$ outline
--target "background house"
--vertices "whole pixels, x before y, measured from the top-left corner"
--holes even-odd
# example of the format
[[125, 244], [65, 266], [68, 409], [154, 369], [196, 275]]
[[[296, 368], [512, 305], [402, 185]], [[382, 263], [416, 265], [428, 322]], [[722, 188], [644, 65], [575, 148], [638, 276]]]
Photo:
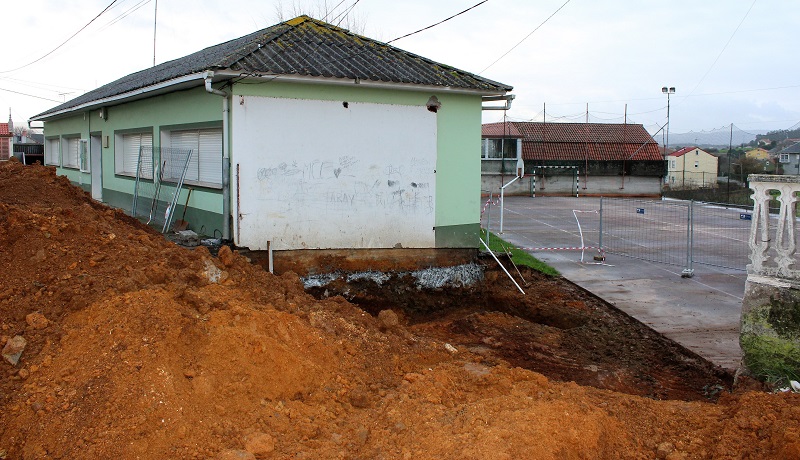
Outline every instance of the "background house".
[[[524, 177], [506, 188], [506, 193], [546, 195], [641, 196], [660, 196], [662, 179], [664, 174], [664, 161], [656, 142], [642, 126], [637, 124], [559, 123], [528, 122], [503, 122], [483, 124], [482, 189], [496, 191], [515, 177], [518, 168], [516, 160], [521, 159], [524, 165]], [[503, 145], [503, 161], [496, 152], [499, 145]]]
[[[44, 122], [47, 164], [58, 165], [58, 172], [91, 191], [93, 198], [130, 210], [140, 148], [155, 151], [150, 164], [160, 165], [171, 148], [194, 150], [185, 182], [193, 188], [185, 218], [194, 230], [232, 240], [238, 247], [275, 251], [276, 270], [302, 259], [296, 250], [318, 250], [308, 267], [329, 259], [339, 267], [369, 248], [369, 259], [403, 258], [424, 265], [446, 253], [441, 260], [458, 261], [451, 253], [473, 256], [478, 245], [480, 200], [480, 128], [483, 97], [505, 95], [512, 88], [307, 17], [303, 16], [122, 78], [33, 117]], [[187, 197], [185, 191], [177, 201], [182, 204]]]
[[791, 175], [800, 175], [800, 142], [796, 142], [781, 150], [778, 155], [779, 157], [779, 161], [783, 167], [784, 174]]
[[715, 156], [697, 147], [686, 147], [668, 154], [667, 177], [666, 186], [672, 189], [681, 189], [704, 188], [709, 187], [713, 188], [717, 187], [718, 165], [718, 158]]
[[746, 157], [756, 160], [762, 161], [766, 161], [770, 159], [770, 152], [764, 148], [758, 147], [746, 151]]
[[8, 160], [13, 153], [13, 143], [14, 137], [13, 128], [13, 124], [10, 114], [8, 123], [0, 123], [0, 161]]

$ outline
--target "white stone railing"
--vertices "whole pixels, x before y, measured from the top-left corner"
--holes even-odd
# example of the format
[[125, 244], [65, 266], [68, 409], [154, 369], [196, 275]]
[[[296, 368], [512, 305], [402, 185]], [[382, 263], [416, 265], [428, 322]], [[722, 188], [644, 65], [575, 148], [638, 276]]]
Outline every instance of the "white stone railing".
[[[751, 264], [747, 266], [749, 274], [792, 280], [800, 280], [800, 271], [797, 267], [796, 251], [797, 247], [796, 232], [798, 192], [800, 192], [800, 175], [758, 175], [748, 176], [750, 187], [753, 191], [752, 197], [754, 204], [749, 242]], [[769, 212], [769, 200], [776, 197], [780, 203], [780, 211], [776, 220]], [[772, 196], [771, 191], [779, 191], [779, 197]]]

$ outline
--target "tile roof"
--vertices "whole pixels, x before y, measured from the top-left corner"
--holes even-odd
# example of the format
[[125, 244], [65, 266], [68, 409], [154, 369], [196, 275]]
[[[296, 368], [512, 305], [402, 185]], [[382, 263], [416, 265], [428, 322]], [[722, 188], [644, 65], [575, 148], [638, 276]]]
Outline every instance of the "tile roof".
[[8, 123], [0, 123], [0, 136], [8, 137], [14, 134], [10, 132]]
[[668, 157], [669, 156], [674, 157], [679, 157], [684, 155], [696, 149], [698, 149], [698, 147], [691, 146], [689, 147], [685, 147], [673, 152], [669, 153]]
[[488, 123], [482, 125], [482, 137], [487, 138], [522, 138], [523, 136], [514, 124], [510, 122], [502, 123], [501, 121], [497, 123]]
[[561, 161], [615, 161], [626, 160], [649, 161], [664, 161], [657, 143], [641, 124], [562, 123], [522, 122], [508, 122], [522, 134], [523, 151], [522, 156], [526, 160]]
[[512, 87], [420, 56], [306, 16], [301, 16], [250, 34], [126, 76], [35, 116], [40, 117], [101, 99], [112, 97], [206, 70], [228, 70], [245, 75], [286, 75], [409, 84], [461, 89], [496, 94], [512, 91]]
[[791, 145], [785, 148], [778, 153], [789, 154], [796, 154], [800, 153], [800, 142]]

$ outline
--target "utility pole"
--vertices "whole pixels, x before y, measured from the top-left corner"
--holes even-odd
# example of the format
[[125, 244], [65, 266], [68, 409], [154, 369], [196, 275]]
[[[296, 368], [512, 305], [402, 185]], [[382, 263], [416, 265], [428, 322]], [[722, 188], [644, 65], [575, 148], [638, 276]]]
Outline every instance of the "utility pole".
[[730, 205], [730, 172], [731, 160], [732, 138], [732, 131], [733, 125], [731, 121], [730, 131], [730, 135], [728, 155], [727, 176], [727, 201]]
[[668, 99], [667, 104], [667, 127], [665, 133], [666, 133], [665, 150], [665, 156], [666, 158], [669, 142], [670, 117], [670, 95], [676, 92], [676, 87], [668, 87], [664, 86], [666, 87], [662, 87], [662, 93], [666, 94]]
[[153, 66], [157, 65], [156, 64], [156, 43], [157, 21], [157, 12], [158, 0], [155, 0], [154, 21], [154, 29], [153, 50]]

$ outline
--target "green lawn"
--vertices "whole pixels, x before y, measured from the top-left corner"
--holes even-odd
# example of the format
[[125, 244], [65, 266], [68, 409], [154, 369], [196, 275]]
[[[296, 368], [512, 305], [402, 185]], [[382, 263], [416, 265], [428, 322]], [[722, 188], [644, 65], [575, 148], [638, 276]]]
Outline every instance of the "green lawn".
[[[505, 253], [507, 248], [511, 255], [513, 262], [518, 266], [525, 266], [550, 276], [559, 276], [560, 274], [557, 270], [532, 256], [526, 252], [519, 249], [490, 232], [489, 246], [492, 251], [500, 253]], [[486, 236], [486, 232], [483, 228], [481, 237], [485, 240]]]

